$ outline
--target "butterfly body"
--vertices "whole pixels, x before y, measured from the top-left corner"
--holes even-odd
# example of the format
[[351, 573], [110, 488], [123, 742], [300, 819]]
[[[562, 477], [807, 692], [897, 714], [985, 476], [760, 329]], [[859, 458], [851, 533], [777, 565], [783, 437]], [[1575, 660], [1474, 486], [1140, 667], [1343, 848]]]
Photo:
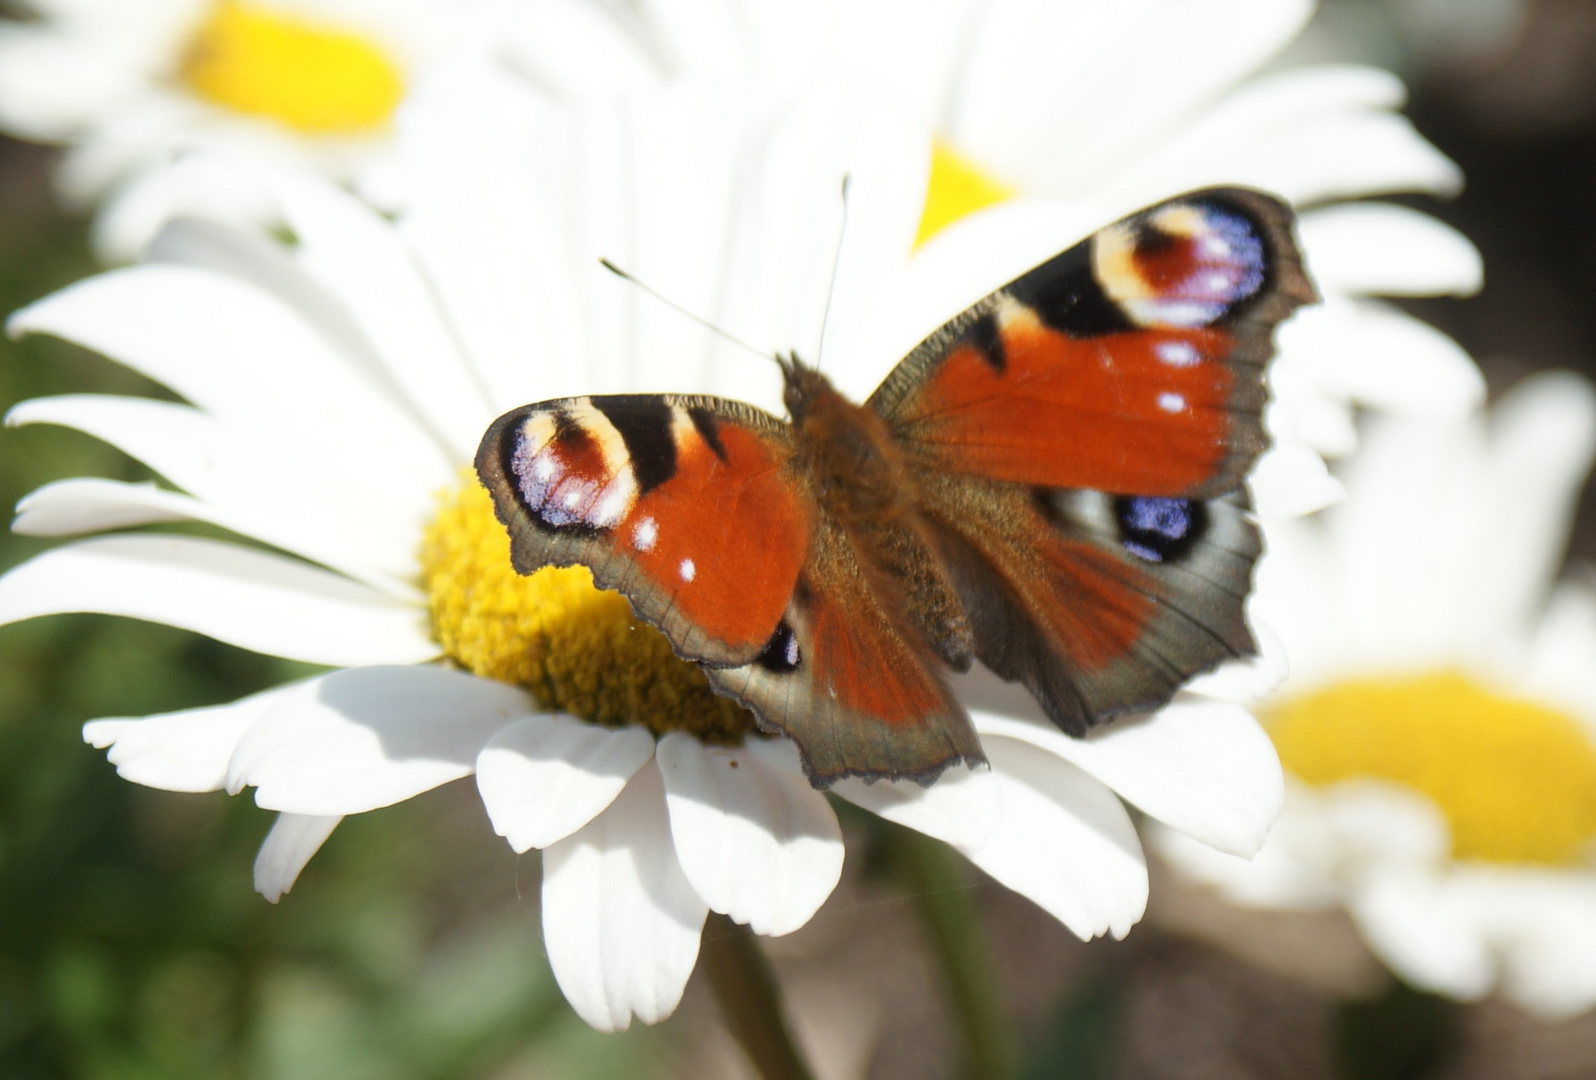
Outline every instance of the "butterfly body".
[[1174, 199], [1100, 232], [1001, 289], [946, 324], [908, 355], [864, 405], [850, 401], [796, 357], [780, 358], [788, 423], [745, 404], [712, 397], [641, 395], [571, 398], [528, 405], [500, 417], [485, 436], [476, 461], [523, 574], [546, 565], [588, 565], [599, 587], [618, 590], [723, 692], [750, 708], [762, 728], [791, 735], [816, 787], [846, 776], [930, 780], [951, 764], [984, 760], [972, 724], [944, 677], [977, 661], [1027, 688], [1058, 726], [1077, 736], [1112, 715], [1160, 706], [1192, 675], [1256, 651], [1241, 611], [1259, 547], [1241, 480], [1265, 442], [1260, 419], [1272, 327], [1312, 295], [1291, 239], [1289, 210], [1260, 193], [1223, 188]]

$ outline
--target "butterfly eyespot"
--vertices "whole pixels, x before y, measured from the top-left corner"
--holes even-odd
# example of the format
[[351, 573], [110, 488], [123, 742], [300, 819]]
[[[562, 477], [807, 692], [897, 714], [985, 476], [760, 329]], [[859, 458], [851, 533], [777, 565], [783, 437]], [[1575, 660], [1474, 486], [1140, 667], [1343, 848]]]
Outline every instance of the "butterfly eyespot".
[[757, 663], [767, 670], [776, 673], [787, 673], [797, 670], [801, 662], [801, 655], [799, 645], [795, 635], [786, 622], [781, 622], [765, 649], [757, 659]]
[[1139, 496], [1115, 498], [1114, 503], [1115, 517], [1119, 527], [1121, 544], [1129, 553], [1149, 562], [1166, 562], [1178, 559], [1190, 551], [1205, 532], [1207, 524], [1207, 512], [1202, 503], [1176, 498]]
[[1095, 239], [1094, 268], [1098, 282], [1136, 326], [1199, 328], [1213, 324], [1259, 292], [1264, 283], [1266, 260], [1263, 243], [1254, 225], [1245, 217], [1214, 204], [1178, 201], [1104, 231]]

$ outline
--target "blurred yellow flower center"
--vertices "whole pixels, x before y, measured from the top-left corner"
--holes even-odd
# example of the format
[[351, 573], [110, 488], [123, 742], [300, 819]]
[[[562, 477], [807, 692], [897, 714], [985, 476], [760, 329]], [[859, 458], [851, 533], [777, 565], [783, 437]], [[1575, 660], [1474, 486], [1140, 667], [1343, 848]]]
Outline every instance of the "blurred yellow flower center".
[[264, 6], [233, 0], [217, 2], [191, 41], [181, 66], [182, 79], [201, 97], [238, 112], [274, 119], [307, 134], [359, 134], [384, 127], [403, 93], [402, 69], [377, 45], [348, 30], [301, 19]]
[[920, 245], [941, 230], [967, 215], [1012, 197], [1012, 190], [989, 176], [940, 139], [933, 144], [931, 167], [927, 193], [915, 242]]
[[1356, 777], [1382, 778], [1414, 788], [1436, 803], [1451, 827], [1454, 857], [1510, 863], [1570, 864], [1589, 857], [1596, 834], [1596, 754], [1590, 735], [1572, 718], [1541, 705], [1499, 696], [1459, 673], [1445, 672], [1402, 678], [1352, 680], [1291, 700], [1272, 712], [1267, 725], [1285, 767], [1308, 783], [1321, 784]]
[[736, 743], [754, 729], [752, 715], [729, 700], [713, 694], [701, 669], [676, 657], [661, 632], [635, 619], [624, 596], [595, 588], [587, 568], [546, 568], [524, 578], [512, 570], [507, 532], [495, 517], [489, 497], [471, 474], [458, 490], [448, 495], [424, 537], [421, 560], [435, 636], [449, 657], [474, 674], [525, 687], [542, 706], [609, 727], [635, 723], [657, 733], [686, 730], [709, 742]]

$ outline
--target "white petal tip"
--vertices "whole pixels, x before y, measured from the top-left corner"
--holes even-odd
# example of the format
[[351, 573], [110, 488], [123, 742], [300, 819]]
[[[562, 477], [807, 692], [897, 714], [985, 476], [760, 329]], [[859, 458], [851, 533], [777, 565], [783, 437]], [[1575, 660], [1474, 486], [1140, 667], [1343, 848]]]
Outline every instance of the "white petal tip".
[[255, 889], [269, 902], [275, 904], [292, 888], [302, 870], [342, 819], [338, 816], [319, 816], [280, 814], [262, 844], [252, 869]]

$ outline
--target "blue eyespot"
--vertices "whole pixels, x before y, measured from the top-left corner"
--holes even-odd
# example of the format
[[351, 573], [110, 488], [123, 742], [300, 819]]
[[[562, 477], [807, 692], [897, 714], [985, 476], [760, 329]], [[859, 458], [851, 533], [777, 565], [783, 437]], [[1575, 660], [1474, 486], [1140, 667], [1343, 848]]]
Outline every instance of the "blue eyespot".
[[1204, 529], [1205, 513], [1201, 504], [1188, 500], [1164, 497], [1136, 496], [1116, 498], [1115, 512], [1122, 546], [1133, 555], [1150, 562], [1164, 562], [1181, 557], [1196, 543]]

